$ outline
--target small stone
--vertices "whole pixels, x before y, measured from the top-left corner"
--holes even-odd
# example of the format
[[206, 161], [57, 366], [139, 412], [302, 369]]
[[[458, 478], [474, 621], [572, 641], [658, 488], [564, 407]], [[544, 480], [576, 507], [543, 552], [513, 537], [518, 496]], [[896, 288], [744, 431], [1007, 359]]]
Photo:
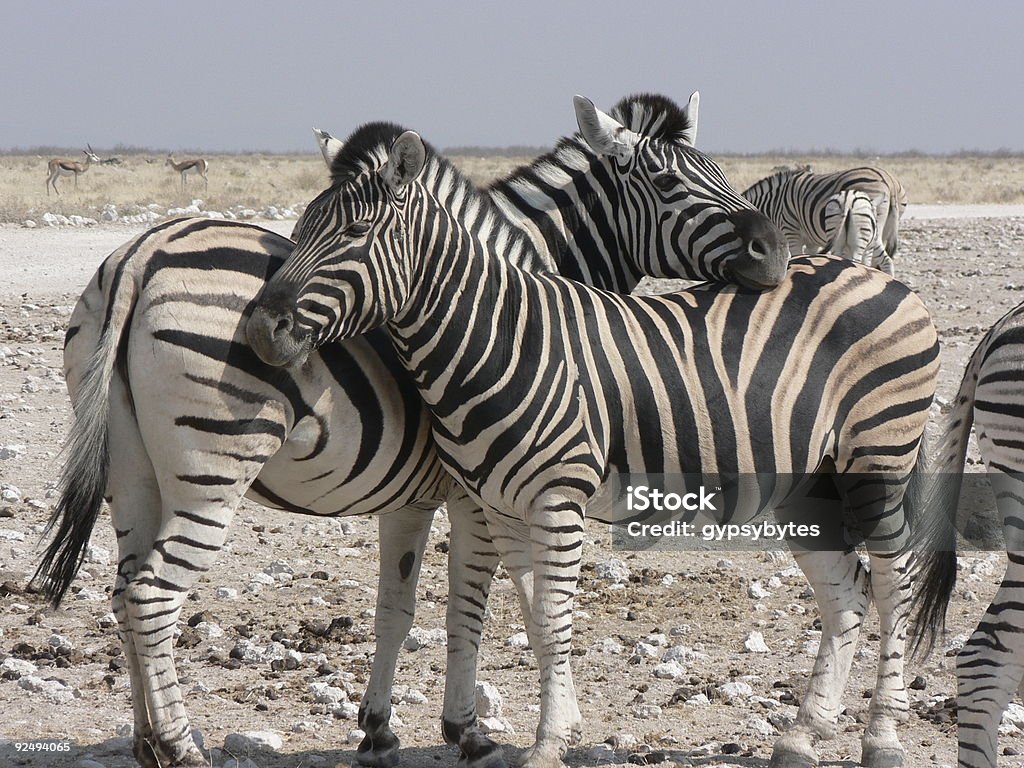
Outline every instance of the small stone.
[[747, 592], [748, 597], [759, 600], [771, 596], [771, 593], [764, 588], [759, 581], [753, 581], [749, 586]]
[[427, 697], [420, 691], [416, 689], [411, 689], [401, 696], [401, 700], [403, 703], [414, 704], [426, 704], [428, 701]]
[[662, 713], [662, 709], [660, 706], [652, 704], [638, 704], [633, 708], [633, 712], [636, 717], [640, 719], [656, 719], [661, 717]]
[[226, 735], [224, 743], [224, 750], [236, 756], [244, 755], [251, 752], [268, 751], [279, 751], [283, 746], [284, 742], [280, 735], [272, 731], [253, 731], [241, 733], [233, 733]]
[[925, 690], [927, 686], [927, 680], [924, 676], [918, 675], [909, 683], [909, 688], [913, 690]]
[[238, 598], [238, 589], [227, 587], [219, 587], [215, 593], [216, 597], [220, 599], [230, 600], [234, 600]]
[[485, 682], [478, 682], [475, 691], [475, 696], [476, 708], [478, 717], [486, 718], [489, 717], [500, 717], [502, 714], [502, 698], [497, 688], [492, 684]]
[[359, 707], [354, 703], [345, 701], [340, 704], [340, 705], [332, 710], [333, 716], [337, 719], [357, 720], [358, 718]]
[[769, 653], [769, 649], [766, 644], [762, 633], [758, 631], [751, 631], [748, 635], [744, 642], [744, 647], [748, 653]]
[[719, 685], [717, 691], [721, 699], [728, 704], [739, 702], [748, 698], [753, 694], [753, 689], [749, 684], [737, 681], [730, 681], [730, 682]]
[[628, 581], [630, 576], [630, 571], [623, 561], [613, 558], [608, 560], [597, 563], [595, 567], [595, 574], [598, 579], [615, 583], [623, 583]]
[[529, 647], [529, 639], [527, 633], [524, 631], [515, 634], [506, 639], [505, 644], [506, 646], [519, 649], [524, 649]]
[[403, 647], [410, 651], [416, 651], [420, 649], [432, 645], [447, 643], [447, 634], [445, 630], [440, 628], [429, 630], [425, 630], [415, 626], [410, 632], [403, 643]]
[[26, 675], [32, 675], [37, 673], [37, 666], [29, 661], [12, 657], [7, 657], [0, 665], [0, 672], [4, 673], [5, 678], [9, 672], [13, 676], [19, 677]]
[[638, 642], [635, 647], [634, 651], [636, 655], [648, 658], [657, 658], [659, 654], [658, 648], [646, 642]]
[[686, 669], [677, 661], [672, 661], [664, 662], [655, 666], [652, 672], [655, 678], [662, 679], [676, 680], [686, 675]]
[[366, 735], [364, 731], [360, 729], [352, 729], [347, 736], [347, 744], [360, 744]]

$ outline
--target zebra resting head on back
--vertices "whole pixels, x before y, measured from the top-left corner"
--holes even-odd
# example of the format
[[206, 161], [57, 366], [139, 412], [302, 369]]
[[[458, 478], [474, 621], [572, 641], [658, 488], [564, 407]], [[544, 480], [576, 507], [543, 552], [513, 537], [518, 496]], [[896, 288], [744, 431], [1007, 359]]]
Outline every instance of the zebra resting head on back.
[[956, 655], [957, 686], [958, 764], [964, 768], [997, 768], [999, 728], [1007, 706], [1024, 685], [1024, 443], [1020, 442], [1024, 429], [1024, 304], [1020, 304], [995, 323], [978, 344], [967, 364], [952, 409], [941, 418], [938, 441], [930, 448], [921, 504], [927, 523], [915, 544], [920, 548], [922, 565], [915, 596], [917, 605], [912, 642], [929, 650], [944, 622], [957, 577], [957, 530], [966, 531], [973, 516], [958, 509], [968, 446], [973, 425], [1002, 524], [1007, 563], [1002, 582], [978, 626]]
[[[111, 602], [124, 639], [135, 715], [134, 752], [143, 767], [207, 765], [194, 744], [173, 661], [173, 632], [185, 594], [218, 554], [241, 496], [288, 512], [329, 516], [380, 514], [381, 557], [373, 666], [360, 707], [359, 724], [366, 734], [356, 757], [362, 763], [390, 767], [398, 757], [399, 741], [390, 728], [391, 688], [398, 652], [414, 618], [416, 581], [434, 509], [447, 502], [451, 515], [469, 503], [463, 491], [452, 492], [429, 435], [428, 413], [385, 335], [375, 334], [319, 349], [301, 369], [283, 371], [262, 365], [245, 342], [243, 325], [256, 294], [293, 248], [290, 241], [258, 227], [237, 222], [182, 218], [162, 223], [126, 243], [103, 262], [75, 307], [65, 340], [65, 374], [76, 416], [53, 523], [53, 535], [35, 579], [55, 603], [71, 585], [106, 495], [118, 539], [118, 569]], [[728, 229], [736, 192], [704, 182], [703, 193], [726, 198], [704, 222], [718, 236], [654, 242], [673, 233], [651, 218], [633, 183], [611, 184], [611, 158], [596, 156], [581, 136], [562, 141], [554, 152], [511, 174], [513, 192], [493, 191], [510, 223], [545, 249], [523, 266], [548, 270], [554, 266], [625, 294], [636, 286], [635, 257], [622, 251], [627, 244], [651, 242], [662, 268], [726, 279], [737, 253], [752, 242]], [[471, 527], [459, 526], [450, 544], [459, 553], [468, 532], [472, 561], [450, 560], [451, 582], [462, 587], [448, 598], [456, 632], [450, 635], [443, 735], [479, 762], [498, 753], [478, 728], [473, 692], [482, 610], [497, 555], [484, 553]], [[696, 114], [661, 96], [626, 97], [611, 111], [626, 129], [646, 134], [652, 147], [693, 140]], [[329, 157], [341, 150], [341, 141], [318, 133]]]
[[[751, 474], [771, 468], [773, 487], [751, 500], [759, 508], [813, 511], [826, 529], [842, 528], [843, 519], [856, 520], [863, 529], [872, 569], [870, 589], [865, 568], [852, 549], [795, 552], [803, 569], [817, 574], [824, 637], [814, 671], [815, 696], [805, 697], [795, 724], [774, 746], [774, 767], [815, 765], [814, 740], [833, 734], [860, 627], [872, 595], [882, 618], [878, 680], [862, 745], [865, 766], [901, 766], [904, 756], [895, 725], [910, 712], [902, 665], [909, 593], [905, 489], [914, 472], [937, 371], [937, 335], [926, 308], [907, 287], [873, 270], [829, 257], [797, 259], [778, 288], [763, 293], [734, 286], [707, 286], [657, 297], [617, 296], [547, 273], [526, 273], [531, 242], [507, 223], [499, 210], [414, 133], [390, 124], [370, 124], [356, 131], [333, 162], [333, 185], [310, 204], [292, 256], [263, 289], [245, 331], [260, 358], [278, 366], [298, 366], [314, 347], [383, 326], [433, 417], [432, 432], [442, 463], [483, 507], [488, 531], [520, 594], [527, 630], [540, 669], [541, 705], [536, 741], [524, 757], [527, 768], [558, 767], [567, 746], [581, 738], [582, 721], [569, 668], [574, 594], [579, 573], [584, 512], [608, 520], [603, 491], [610, 474]], [[829, 491], [809, 500], [800, 494], [812, 478]], [[453, 535], [469, 521], [453, 514]]]
[[794, 254], [807, 250], [813, 253], [823, 252], [832, 243], [834, 232], [826, 226], [826, 205], [833, 196], [848, 190], [860, 190], [872, 200], [879, 237], [884, 250], [880, 262], [884, 266], [890, 263], [897, 252], [899, 221], [908, 201], [904, 187], [897, 178], [884, 169], [866, 166], [833, 173], [814, 174], [809, 166], [781, 167], [748, 188], [741, 194], [781, 228]]

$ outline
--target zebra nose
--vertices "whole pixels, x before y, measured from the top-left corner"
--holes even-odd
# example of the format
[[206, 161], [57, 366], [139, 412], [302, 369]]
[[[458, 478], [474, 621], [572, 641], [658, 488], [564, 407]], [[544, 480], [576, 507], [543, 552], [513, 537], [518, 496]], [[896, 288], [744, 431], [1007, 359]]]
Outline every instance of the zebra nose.
[[763, 214], [754, 210], [742, 210], [733, 214], [733, 222], [743, 245], [742, 252], [730, 262], [731, 271], [742, 284], [756, 288], [769, 288], [779, 284], [785, 275], [790, 254], [786, 240], [777, 226]]
[[256, 354], [266, 363], [277, 366], [292, 365], [302, 361], [308, 351], [308, 339], [298, 333], [295, 319], [293, 294], [276, 290], [271, 287], [265, 293], [255, 307], [246, 325], [246, 337]]

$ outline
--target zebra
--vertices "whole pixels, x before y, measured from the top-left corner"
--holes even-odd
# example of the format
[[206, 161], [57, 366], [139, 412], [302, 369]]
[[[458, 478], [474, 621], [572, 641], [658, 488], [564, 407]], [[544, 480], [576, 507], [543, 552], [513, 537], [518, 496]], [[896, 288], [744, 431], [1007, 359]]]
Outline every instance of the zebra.
[[[904, 755], [895, 724], [910, 711], [902, 676], [910, 556], [900, 551], [908, 536], [902, 501], [908, 480], [913, 474], [937, 372], [938, 338], [927, 309], [910, 289], [875, 270], [826, 256], [796, 258], [781, 285], [765, 293], [721, 284], [657, 297], [623, 296], [600, 291], [551, 273], [530, 273], [519, 266], [531, 257], [531, 242], [505, 223], [503, 213], [413, 132], [391, 124], [370, 124], [356, 130], [332, 164], [333, 185], [309, 203], [293, 254], [264, 287], [245, 328], [250, 344], [263, 361], [278, 366], [300, 366], [312, 350], [383, 327], [433, 417], [432, 430], [442, 463], [483, 508], [487, 529], [518, 590], [531, 645], [538, 660], [542, 698], [535, 742], [522, 759], [527, 768], [559, 766], [567, 745], [580, 740], [582, 722], [569, 669], [573, 601], [580, 565], [584, 509], [597, 520], [608, 520], [606, 483], [612, 474], [778, 472], [774, 488], [748, 502], [756, 507], [780, 507], [798, 491], [799, 478], [815, 475], [833, 496], [811, 502], [821, 518], [835, 527], [847, 512], [864, 525], [882, 631], [879, 676], [862, 745], [865, 766], [900, 766]], [[825, 638], [811, 680], [815, 695], [805, 698], [794, 726], [774, 744], [773, 766], [816, 765], [813, 739], [832, 733], [860, 625], [869, 599], [868, 577], [855, 551], [848, 547], [835, 551], [796, 551], [805, 570], [828, 574], [817, 586]], [[592, 124], [593, 132], [623, 155], [645, 141]], [[472, 558], [455, 540], [460, 527], [480, 531], [460, 510], [452, 516], [451, 561]], [[682, 193], [677, 171], [651, 168], [657, 186], [669, 199]]]
[[823, 215], [824, 231], [830, 234], [831, 242], [825, 247], [824, 252], [854, 260], [881, 270], [894, 277], [894, 266], [892, 258], [885, 251], [880, 239], [875, 211], [877, 206], [866, 194], [858, 190], [845, 190], [830, 197], [826, 202]]
[[873, 203], [878, 231], [884, 248], [883, 263], [886, 258], [891, 262], [897, 252], [899, 222], [908, 202], [906, 192], [900, 181], [885, 169], [867, 166], [826, 174], [814, 174], [809, 165], [793, 168], [778, 168], [769, 176], [753, 184], [742, 193], [744, 197], [765, 213], [782, 229], [794, 254], [806, 249], [812, 252], [820, 252], [832, 243], [832, 232], [825, 223], [826, 206], [832, 196], [846, 190], [855, 189], [866, 193]]
[[[262, 365], [244, 341], [244, 321], [259, 289], [291, 251], [291, 242], [257, 227], [224, 221], [178, 220], [161, 224], [119, 249], [101, 266], [75, 308], [65, 342], [66, 374], [76, 413], [60, 500], [52, 522], [58, 527], [36, 574], [49, 597], [59, 602], [73, 578], [106, 491], [120, 551], [114, 599], [132, 679], [136, 756], [143, 765], [198, 763], [169, 650], [169, 636], [185, 593], [222, 544], [233, 510], [243, 495], [289, 512], [340, 515], [381, 513], [381, 581], [375, 625], [379, 645], [358, 721], [367, 735], [358, 752], [361, 763], [394, 765], [399, 743], [390, 729], [390, 689], [399, 648], [413, 621], [415, 586], [433, 510], [447, 500], [450, 511], [469, 502], [440, 468], [421, 401], [383, 334], [321, 349], [302, 371], [280, 372]], [[757, 287], [780, 281], [789, 255], [778, 229], [734, 192], [711, 160], [686, 145], [695, 137], [696, 113], [660, 96], [627, 97], [613, 112], [646, 137], [628, 165], [621, 156], [599, 157], [582, 136], [569, 139], [495, 189], [507, 211], [522, 217], [524, 228], [552, 247], [523, 264], [532, 269], [584, 273], [604, 287], [628, 293], [644, 270], [693, 279], [742, 279]], [[496, 749], [476, 728], [473, 698], [476, 639], [482, 619], [470, 607], [484, 597], [490, 580], [453, 561], [451, 582], [475, 586], [448, 603], [460, 635], [449, 654], [449, 669], [470, 681], [446, 686], [444, 735], [467, 754], [485, 761]], [[671, 160], [686, 176], [676, 196], [665, 200], [644, 168]], [[576, 101], [581, 118], [611, 126], [629, 138], [639, 135], [586, 101]], [[136, 644], [137, 633], [154, 631], [151, 649]], [[146, 600], [165, 600], [155, 612]], [[575, 248], [576, 240], [588, 240], [593, 247]], [[161, 507], [175, 512], [160, 520]]]
[[956, 579], [956, 530], [954, 526], [972, 423], [976, 431], [980, 451], [994, 488], [996, 504], [1001, 517], [1008, 561], [1002, 582], [981, 622], [957, 655], [958, 764], [967, 768], [996, 767], [998, 730], [1003, 712], [1024, 680], [1024, 534], [1024, 445], [1020, 438], [1024, 425], [1024, 304], [1020, 304], [996, 322], [984, 336], [969, 359], [951, 411], [942, 418], [939, 440], [929, 453], [926, 494], [921, 504], [931, 522], [919, 539], [921, 573], [916, 586], [918, 606], [913, 642], [929, 648], [942, 625]]

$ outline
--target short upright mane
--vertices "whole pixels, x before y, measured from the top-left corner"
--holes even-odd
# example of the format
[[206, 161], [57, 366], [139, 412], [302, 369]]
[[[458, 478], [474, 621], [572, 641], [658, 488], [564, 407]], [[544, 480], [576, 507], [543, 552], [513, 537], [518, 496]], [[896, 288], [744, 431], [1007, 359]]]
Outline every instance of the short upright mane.
[[[335, 183], [346, 181], [368, 170], [380, 168], [387, 159], [389, 149], [397, 138], [408, 129], [394, 123], [379, 121], [364, 124], [355, 129], [345, 141], [342, 148], [335, 156], [330, 167], [331, 180]], [[426, 144], [429, 154], [436, 155], [432, 147]]]
[[686, 133], [694, 127], [691, 119], [677, 103], [664, 95], [648, 93], [641, 93], [624, 97], [612, 109], [609, 114], [629, 129], [650, 138], [675, 143], [682, 143]]

